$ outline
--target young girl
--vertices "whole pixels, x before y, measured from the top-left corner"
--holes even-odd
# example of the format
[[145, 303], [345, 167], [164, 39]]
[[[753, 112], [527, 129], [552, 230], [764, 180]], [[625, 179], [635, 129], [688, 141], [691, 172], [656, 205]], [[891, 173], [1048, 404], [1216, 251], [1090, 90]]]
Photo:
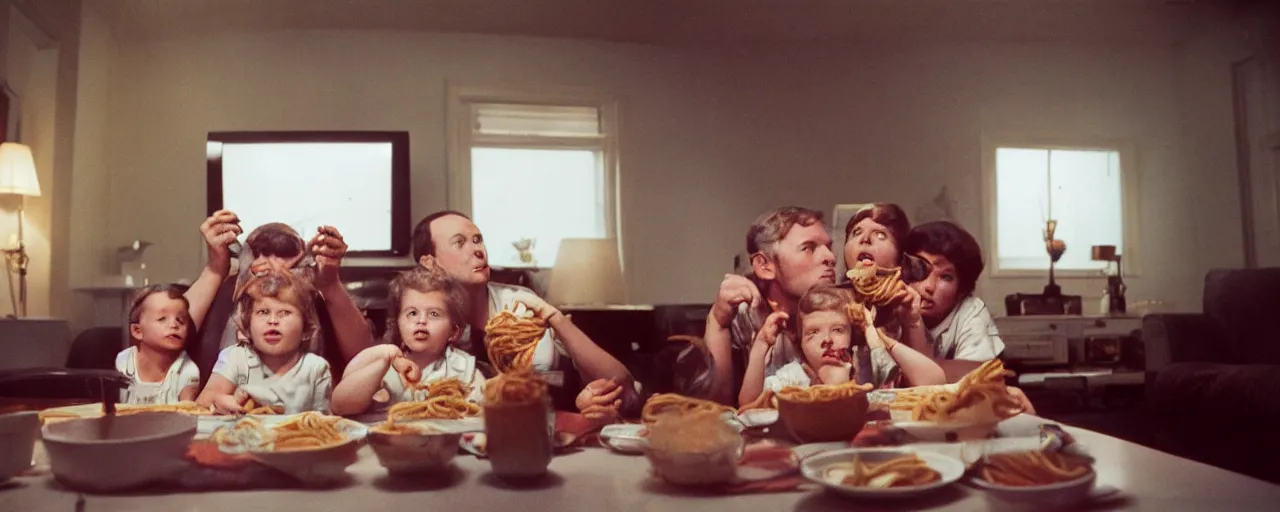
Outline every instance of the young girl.
[[[764, 376], [764, 357], [788, 318], [785, 312], [775, 312], [769, 316], [756, 338], [750, 352], [748, 366], [739, 398], [740, 405], [747, 405], [757, 400], [765, 389], [776, 391], [789, 386], [806, 387], [817, 384], [839, 384], [854, 379], [859, 383], [881, 387], [894, 384], [900, 367], [902, 376], [912, 385], [943, 384], [945, 377], [941, 368], [931, 359], [884, 335], [874, 327], [874, 311], [854, 301], [847, 291], [828, 286], [819, 286], [810, 290], [801, 298], [797, 308], [799, 317], [796, 332], [802, 359], [783, 366], [773, 376]], [[895, 362], [897, 367], [887, 371], [883, 365], [872, 365], [872, 353], [882, 351]]]
[[317, 330], [312, 291], [307, 283], [287, 275], [273, 272], [250, 280], [237, 300], [238, 326], [248, 339], [221, 351], [210, 378], [198, 401], [201, 405], [210, 406], [219, 414], [236, 414], [245, 412], [244, 404], [251, 398], [257, 406], [271, 407], [285, 414], [293, 414], [309, 411], [327, 412], [332, 384], [328, 362], [319, 356], [306, 352], [306, 345]]
[[129, 388], [122, 391], [121, 402], [129, 404], [172, 404], [196, 399], [200, 376], [197, 367], [184, 350], [186, 340], [192, 337], [196, 328], [189, 311], [189, 304], [181, 288], [171, 285], [152, 285], [138, 292], [133, 298], [128, 316], [129, 332], [133, 345], [117, 354], [115, 365], [118, 371], [131, 378], [133, 382]]
[[465, 325], [465, 293], [459, 284], [440, 273], [418, 267], [400, 274], [391, 282], [389, 311], [395, 313], [395, 317], [388, 317], [387, 343], [362, 350], [349, 364], [333, 395], [332, 409], [334, 414], [353, 415], [405, 401], [421, 401], [427, 398], [426, 384], [453, 377], [470, 387], [468, 402], [482, 403], [484, 379], [476, 367], [475, 357], [456, 347]]

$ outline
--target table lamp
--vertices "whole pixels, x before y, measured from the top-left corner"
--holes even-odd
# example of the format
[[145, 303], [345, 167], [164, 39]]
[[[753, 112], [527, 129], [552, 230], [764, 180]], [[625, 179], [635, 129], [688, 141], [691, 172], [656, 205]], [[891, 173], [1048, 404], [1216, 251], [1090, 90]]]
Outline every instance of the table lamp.
[[626, 303], [626, 293], [616, 239], [563, 239], [561, 243], [548, 285], [547, 300], [551, 305], [596, 306]]
[[27, 313], [27, 267], [29, 259], [25, 249], [23, 233], [24, 219], [23, 203], [25, 196], [39, 197], [41, 194], [31, 149], [24, 144], [5, 142], [0, 145], [0, 195], [16, 195], [21, 196], [18, 208], [18, 235], [16, 248], [3, 248], [7, 264], [6, 273], [12, 268], [17, 268], [19, 276], [19, 299], [14, 305], [14, 316], [25, 317]]

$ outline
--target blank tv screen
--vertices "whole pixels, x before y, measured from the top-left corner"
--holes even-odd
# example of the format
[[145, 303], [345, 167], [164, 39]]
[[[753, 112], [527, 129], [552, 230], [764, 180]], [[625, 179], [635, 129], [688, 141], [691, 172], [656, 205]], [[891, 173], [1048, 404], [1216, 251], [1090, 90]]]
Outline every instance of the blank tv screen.
[[239, 216], [244, 233], [241, 241], [255, 228], [268, 222], [283, 222], [297, 230], [308, 241], [322, 224], [334, 226], [342, 233], [351, 253], [376, 254], [404, 254], [404, 236], [397, 236], [397, 230], [407, 231], [407, 224], [398, 221], [393, 199], [396, 193], [396, 150], [394, 142], [213, 142], [209, 145], [220, 144], [220, 176], [210, 176], [210, 187], [215, 179], [220, 189], [221, 205], [214, 205], [212, 193], [210, 209], [223, 208], [232, 210]]

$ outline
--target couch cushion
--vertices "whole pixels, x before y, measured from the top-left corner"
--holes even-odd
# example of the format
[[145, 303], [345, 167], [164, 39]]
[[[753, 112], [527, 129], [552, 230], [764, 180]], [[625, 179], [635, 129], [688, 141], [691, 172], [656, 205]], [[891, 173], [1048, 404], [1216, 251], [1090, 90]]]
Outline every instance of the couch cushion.
[[1154, 409], [1164, 416], [1207, 426], [1212, 424], [1242, 428], [1266, 425], [1268, 430], [1280, 419], [1280, 394], [1274, 392], [1280, 388], [1280, 365], [1230, 365], [1210, 363], [1178, 363], [1169, 366], [1157, 373], [1149, 400]]
[[1216, 269], [1206, 274], [1204, 296], [1204, 312], [1221, 332], [1220, 343], [1232, 362], [1255, 364], [1280, 364], [1280, 327], [1271, 316], [1280, 309], [1280, 268], [1263, 268], [1259, 269]]

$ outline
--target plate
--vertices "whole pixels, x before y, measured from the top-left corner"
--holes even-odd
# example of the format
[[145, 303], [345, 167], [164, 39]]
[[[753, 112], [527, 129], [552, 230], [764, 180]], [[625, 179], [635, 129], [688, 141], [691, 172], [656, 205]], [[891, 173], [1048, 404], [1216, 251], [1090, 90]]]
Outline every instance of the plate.
[[[941, 454], [897, 448], [853, 448], [820, 453], [803, 459], [800, 465], [801, 472], [804, 477], [839, 495], [856, 498], [902, 498], [916, 496], [938, 490], [953, 483], [962, 477], [965, 471], [965, 466], [961, 461]], [[857, 454], [869, 461], [884, 460], [914, 453], [941, 476], [939, 481], [919, 486], [881, 489], [850, 486], [828, 481], [822, 477], [823, 470], [834, 464], [848, 462]]]
[[633, 454], [643, 454], [648, 444], [647, 438], [641, 435], [646, 426], [639, 424], [611, 424], [603, 428], [600, 432], [600, 437], [608, 447], [620, 453]]
[[998, 422], [982, 423], [944, 423], [925, 421], [893, 421], [888, 428], [901, 430], [915, 442], [955, 442], [970, 441], [994, 438], [998, 435]]
[[738, 421], [747, 428], [758, 428], [768, 426], [776, 423], [779, 419], [779, 412], [775, 409], [752, 409], [743, 412], [737, 415]]
[[970, 483], [987, 492], [988, 498], [1001, 508], [1016, 507], [1043, 509], [1049, 507], [1072, 506], [1092, 497], [1096, 477], [1096, 473], [1092, 470], [1087, 474], [1073, 480], [1046, 485], [1022, 487], [994, 484], [976, 475], [970, 478]]

